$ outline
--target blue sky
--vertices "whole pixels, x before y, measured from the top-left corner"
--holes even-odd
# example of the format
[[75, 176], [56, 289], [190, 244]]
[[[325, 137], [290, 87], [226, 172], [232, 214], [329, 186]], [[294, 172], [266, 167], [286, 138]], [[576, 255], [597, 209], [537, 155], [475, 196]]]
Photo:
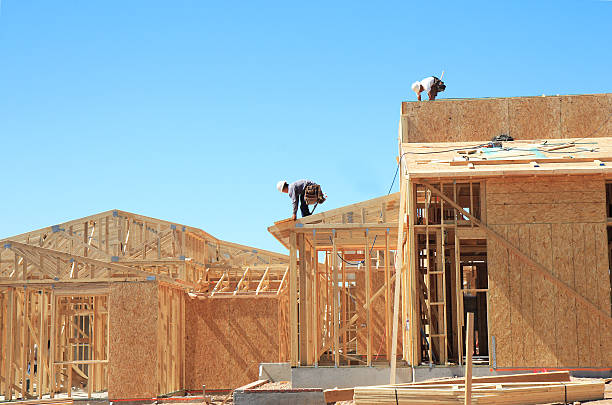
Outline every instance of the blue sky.
[[284, 248], [266, 231], [267, 226], [290, 215], [290, 200], [275, 190], [276, 181], [309, 178], [321, 184], [330, 197], [322, 208], [329, 209], [386, 194], [394, 174], [400, 102], [416, 99], [409, 86], [415, 80], [445, 71], [446, 91], [441, 98], [541, 95], [612, 92], [612, 1], [407, 2], [313, 1], [308, 2], [174, 1], [52, 1], [2, 0], [0, 12], [0, 119], [1, 159], [0, 238], [115, 208], [199, 227], [222, 239], [282, 252]]

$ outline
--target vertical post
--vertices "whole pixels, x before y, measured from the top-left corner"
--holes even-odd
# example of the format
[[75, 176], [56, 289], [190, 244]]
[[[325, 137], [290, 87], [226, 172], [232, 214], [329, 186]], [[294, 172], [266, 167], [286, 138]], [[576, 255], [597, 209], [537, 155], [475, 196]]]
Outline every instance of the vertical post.
[[419, 287], [419, 281], [416, 276], [417, 271], [416, 254], [415, 229], [416, 201], [415, 202], [416, 186], [412, 183], [408, 183], [408, 190], [409, 207], [408, 216], [408, 242], [406, 247], [409, 257], [409, 265], [406, 269], [406, 283], [409, 290], [406, 309], [409, 313], [409, 329], [405, 334], [405, 346], [410, 346], [410, 352], [406, 348], [405, 353], [410, 359], [410, 364], [417, 365], [420, 363], [420, 327], [419, 323], [420, 315], [418, 311], [419, 306], [419, 302], [417, 290]]
[[46, 316], [47, 304], [47, 295], [45, 290], [40, 291], [40, 327], [39, 332], [40, 336], [39, 341], [37, 365], [38, 380], [37, 383], [38, 398], [41, 399], [43, 394], [44, 388], [46, 386], [46, 382], [47, 338]]
[[13, 342], [14, 318], [15, 307], [14, 303], [15, 297], [14, 288], [10, 287], [7, 293], [7, 319], [5, 333], [6, 331], [6, 349], [5, 374], [5, 400], [12, 401], [12, 385], [14, 381], [12, 363], [13, 365], [13, 350], [14, 346]]
[[297, 304], [298, 306], [297, 297], [297, 239], [295, 231], [290, 233], [290, 256], [289, 289], [290, 324], [291, 330], [291, 366], [293, 367], [298, 366], [298, 345]]
[[471, 400], [472, 378], [472, 357], [473, 345], [474, 333], [473, 329], [474, 325], [474, 313], [470, 312], [467, 314], [466, 333], [466, 358], [465, 381], [465, 405], [469, 405], [473, 402]]
[[319, 327], [320, 323], [319, 303], [318, 268], [318, 252], [316, 248], [316, 231], [313, 229], [313, 267], [314, 271], [313, 282], [313, 287], [312, 291], [313, 295], [313, 322], [312, 326], [313, 336], [313, 346], [312, 350], [313, 356], [313, 361], [315, 365], [318, 365], [318, 357], [320, 329]]
[[[428, 346], [428, 351], [429, 363], [433, 364], [433, 341], [432, 337], [433, 333], [433, 326], [431, 310], [431, 304], [433, 296], [431, 285], [431, 272], [429, 236], [429, 197], [430, 193], [428, 189], [426, 192], [425, 213], [424, 211], [425, 221], [426, 256], [426, 267], [425, 282], [427, 293], [427, 319], [429, 326], [428, 335], [429, 339]], [[439, 266], [437, 266], [436, 271], [440, 270]]]
[[51, 308], [50, 340], [50, 350], [49, 363], [48, 367], [50, 371], [51, 375], [50, 388], [50, 397], [54, 398], [56, 387], [56, 379], [55, 356], [55, 351], [57, 330], [59, 329], [56, 324], [57, 320], [56, 313], [56, 297], [53, 289], [50, 294]]
[[297, 238], [299, 253], [299, 277], [299, 308], [298, 312], [299, 318], [299, 357], [300, 365], [308, 365], [307, 356], [308, 352], [307, 348], [308, 324], [307, 316], [308, 312], [307, 305], [307, 258], [304, 234], [302, 233], [297, 233]]
[[372, 319], [371, 315], [372, 313], [371, 306], [372, 308], [371, 297], [371, 282], [372, 284], [371, 275], [371, 266], [369, 242], [369, 232], [367, 228], [365, 231], [365, 250], [364, 254], [365, 266], [366, 298], [367, 307], [366, 310], [367, 339], [367, 367], [372, 365]]
[[[28, 350], [27, 339], [27, 328], [28, 310], [29, 292], [25, 287], [23, 290], [23, 302], [21, 324], [21, 340], [20, 344], [21, 348], [21, 369], [22, 373], [21, 380], [22, 383], [21, 388], [21, 394], [23, 399], [27, 398], [26, 394], [27, 392], [27, 354]], [[26, 272], [25, 265], [25, 257], [24, 260], [24, 273]]]
[[405, 223], [404, 223], [406, 200], [404, 181], [403, 176], [400, 174], [400, 201], [398, 225], [398, 236], [396, 250], [395, 271], [394, 302], [393, 307], [391, 349], [390, 357], [391, 361], [390, 368], [390, 384], [395, 384], [396, 379], [397, 349], [398, 325], [399, 306], [400, 296], [400, 281], [403, 264], [403, 257], [402, 250], [404, 230]]
[[[346, 263], [340, 261], [340, 265], [342, 269], [342, 286], [340, 290], [340, 305], [341, 315], [340, 313], [341, 324], [340, 324], [343, 329], [346, 324], [348, 315], [348, 301], [346, 273]], [[343, 352], [344, 354], [348, 353], [348, 340], [349, 333], [348, 329], [343, 332], [342, 337]], [[340, 253], [344, 259], [345, 253], [343, 249]], [[349, 365], [350, 365], [350, 359], [346, 358]]]
[[389, 253], [389, 230], [387, 227], [385, 234], [384, 268], [385, 274], [385, 341], [386, 345], [387, 359], [390, 360], [391, 358], [391, 311], [392, 311], [391, 304], [391, 294], [390, 271], [389, 264], [390, 266]]
[[337, 368], [339, 365], [339, 338], [338, 321], [339, 321], [338, 312], [338, 258], [336, 240], [336, 231], [335, 228], [332, 232], [332, 308], [333, 336], [334, 358], [334, 363]]

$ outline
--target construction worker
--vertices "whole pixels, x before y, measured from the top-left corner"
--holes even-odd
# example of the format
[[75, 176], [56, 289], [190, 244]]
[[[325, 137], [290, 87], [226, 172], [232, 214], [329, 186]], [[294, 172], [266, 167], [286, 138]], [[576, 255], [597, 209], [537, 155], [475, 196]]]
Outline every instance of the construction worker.
[[418, 101], [421, 101], [421, 93], [425, 91], [427, 92], [430, 101], [434, 101], [438, 93], [444, 91], [446, 87], [443, 81], [436, 77], [432, 76], [422, 79], [424, 80], [414, 82], [412, 85], [412, 89], [417, 95]]
[[[277, 189], [281, 192], [288, 193], [293, 205], [293, 211], [292, 220], [296, 220], [297, 216], [298, 202], [301, 210], [302, 218], [311, 215], [305, 195], [308, 188], [315, 196], [315, 200], [317, 203], [325, 201], [319, 185], [309, 180], [303, 179], [289, 184], [284, 180], [277, 182]], [[320, 196], [318, 201], [316, 195]]]

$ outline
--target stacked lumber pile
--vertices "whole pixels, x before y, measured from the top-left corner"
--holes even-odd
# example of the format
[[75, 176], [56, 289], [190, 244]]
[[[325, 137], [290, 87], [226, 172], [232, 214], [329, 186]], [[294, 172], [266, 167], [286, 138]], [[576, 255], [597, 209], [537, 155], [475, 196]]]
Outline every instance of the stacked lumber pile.
[[15, 404], [24, 405], [73, 405], [74, 401], [72, 398], [52, 398], [48, 399], [36, 399], [32, 400], [20, 401], [15, 402]]
[[[570, 402], [604, 399], [604, 380], [591, 382], [491, 382], [487, 383], [473, 382], [471, 395], [472, 403], [509, 405], [514, 404], [535, 404], [557, 402], [565, 403]], [[452, 404], [465, 403], [465, 384], [444, 384], [405, 384], [363, 387], [354, 387], [354, 400], [358, 405], [367, 404]]]

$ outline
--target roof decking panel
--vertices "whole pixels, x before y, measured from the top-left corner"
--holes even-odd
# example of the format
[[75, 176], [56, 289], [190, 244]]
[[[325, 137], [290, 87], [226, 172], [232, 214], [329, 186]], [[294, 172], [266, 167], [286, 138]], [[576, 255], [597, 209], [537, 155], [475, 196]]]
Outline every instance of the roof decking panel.
[[487, 147], [486, 143], [472, 142], [430, 143], [403, 143], [402, 147], [404, 174], [412, 178], [463, 178], [526, 175], [564, 175], [607, 174], [612, 173], [612, 138], [595, 138], [585, 139], [575, 138], [571, 139], [530, 140], [507, 142], [503, 142], [501, 147]]

